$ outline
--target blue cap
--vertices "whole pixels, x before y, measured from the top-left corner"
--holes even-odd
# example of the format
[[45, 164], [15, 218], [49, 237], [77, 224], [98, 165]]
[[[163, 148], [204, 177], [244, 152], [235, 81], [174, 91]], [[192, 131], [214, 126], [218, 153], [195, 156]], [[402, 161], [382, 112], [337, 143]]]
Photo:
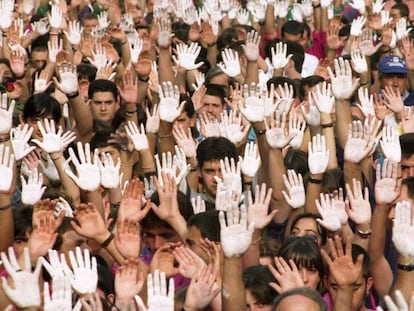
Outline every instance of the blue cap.
[[408, 72], [405, 61], [401, 58], [398, 56], [386, 56], [380, 61], [379, 66], [379, 72], [383, 74], [407, 74]]

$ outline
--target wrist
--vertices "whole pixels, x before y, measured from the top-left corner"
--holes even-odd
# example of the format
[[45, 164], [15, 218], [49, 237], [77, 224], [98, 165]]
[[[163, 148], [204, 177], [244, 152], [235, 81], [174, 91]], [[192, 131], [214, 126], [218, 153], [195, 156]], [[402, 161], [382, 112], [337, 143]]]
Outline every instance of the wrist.
[[101, 245], [109, 239], [111, 238], [112, 233], [108, 231], [106, 231], [103, 233], [98, 235], [94, 238], [97, 243]]

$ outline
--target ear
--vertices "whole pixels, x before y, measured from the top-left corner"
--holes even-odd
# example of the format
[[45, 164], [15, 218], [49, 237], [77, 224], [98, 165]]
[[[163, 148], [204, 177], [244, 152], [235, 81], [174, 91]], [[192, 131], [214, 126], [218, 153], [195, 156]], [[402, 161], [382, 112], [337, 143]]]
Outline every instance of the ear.
[[196, 123], [196, 119], [195, 114], [194, 116], [190, 118], [190, 127], [195, 127]]
[[366, 289], [368, 294], [371, 289], [373, 284], [373, 279], [372, 277], [368, 277], [366, 281]]
[[247, 60], [246, 56], [242, 55], [239, 57], [240, 63], [242, 65], [246, 65], [247, 64]]

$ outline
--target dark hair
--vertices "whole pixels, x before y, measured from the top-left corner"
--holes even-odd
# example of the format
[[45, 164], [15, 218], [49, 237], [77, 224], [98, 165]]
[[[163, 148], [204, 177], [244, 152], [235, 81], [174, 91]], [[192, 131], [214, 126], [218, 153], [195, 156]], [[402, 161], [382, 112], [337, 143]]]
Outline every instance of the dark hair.
[[94, 81], [89, 85], [88, 94], [89, 99], [92, 99], [94, 93], [99, 92], [111, 92], [113, 95], [115, 100], [118, 100], [119, 95], [117, 87], [115, 83], [111, 81], [102, 79], [99, 79]]
[[97, 148], [104, 148], [109, 146], [113, 147], [119, 151], [121, 151], [121, 147], [119, 144], [115, 143], [110, 143], [109, 141], [111, 137], [110, 136], [112, 132], [110, 129], [103, 129], [94, 133], [94, 134], [90, 141], [90, 147], [92, 151], [96, 149]]
[[98, 20], [98, 16], [94, 13], [92, 12], [88, 12], [90, 13], [87, 13], [83, 16], [81, 20], [82, 22], [82, 23], [86, 20]]
[[302, 45], [296, 42], [287, 41], [287, 54], [292, 54], [292, 58], [290, 58], [294, 61], [295, 65], [295, 69], [299, 74], [300, 72], [301, 74], [305, 56], [305, 51]]
[[238, 40], [238, 37], [236, 29], [234, 27], [231, 27], [224, 29], [217, 39], [217, 48], [219, 51], [224, 49], [225, 48], [231, 43]]
[[206, 87], [206, 91], [205, 95], [219, 97], [221, 101], [221, 103], [224, 107], [225, 101], [224, 102], [225, 97], [225, 92], [222, 86], [221, 85], [213, 84], [207, 84]]
[[308, 162], [308, 157], [307, 153], [303, 151], [290, 148], [287, 152], [284, 158], [284, 164], [287, 170], [291, 169], [295, 170], [296, 173], [300, 173], [303, 177], [305, 177], [309, 171]]
[[97, 69], [93, 66], [89, 64], [86, 64], [82, 63], [77, 66], [77, 71], [78, 79], [87, 78], [89, 82], [91, 82], [95, 79], [97, 71]]
[[287, 262], [291, 259], [293, 260], [298, 268], [316, 269], [318, 271], [320, 279], [316, 289], [322, 294], [323, 294], [325, 290], [324, 283], [324, 278], [326, 269], [321, 253], [319, 246], [313, 241], [305, 237], [298, 237], [296, 238], [287, 240], [283, 243], [278, 255], [283, 258]]
[[184, 93], [181, 93], [180, 96], [180, 103], [185, 101], [183, 112], [187, 112], [186, 113], [189, 118], [192, 118], [195, 114], [194, 104], [193, 103], [191, 97]]
[[246, 268], [243, 272], [243, 281], [245, 289], [250, 291], [252, 295], [257, 301], [257, 303], [267, 305], [271, 305], [274, 299], [278, 295], [273, 288], [269, 286], [269, 282], [276, 282], [275, 278], [272, 274], [267, 266], [253, 266]]
[[[151, 208], [146, 216], [141, 222], [142, 227], [144, 230], [157, 227], [166, 228], [172, 229], [170, 225], [165, 221], [160, 219]], [[190, 200], [185, 194], [178, 190], [177, 195], [178, 204], [180, 213], [186, 221], [194, 214], [193, 208]], [[155, 192], [151, 197], [151, 202], [155, 204], [155, 205], [159, 205], [160, 203], [158, 192]]]
[[14, 240], [20, 240], [27, 241], [27, 238], [26, 234], [32, 231], [32, 223], [33, 207], [29, 206], [25, 206], [27, 207], [16, 208], [12, 208], [13, 215], [14, 233]]
[[280, 85], [283, 87], [286, 82], [289, 86], [292, 85], [293, 89], [293, 96], [295, 99], [298, 95], [298, 91], [299, 85], [295, 80], [285, 77], [274, 77], [270, 79], [269, 79], [266, 84], [268, 89], [270, 89], [272, 84], [274, 84], [276, 90], [279, 84]]
[[288, 297], [297, 295], [306, 297], [310, 299], [319, 305], [320, 309], [320, 311], [327, 311], [326, 303], [325, 302], [320, 294], [316, 291], [312, 289], [305, 287], [301, 287], [299, 288], [295, 288], [284, 292], [279, 295], [275, 300], [272, 309], [272, 311], [277, 311], [277, 309], [280, 304], [283, 300], [284, 299]]
[[321, 244], [323, 245], [326, 243], [327, 233], [326, 229], [317, 222], [316, 219], [320, 219], [320, 217], [319, 215], [307, 212], [304, 213], [298, 214], [292, 221], [291, 227], [291, 231], [293, 227], [294, 228], [298, 221], [305, 218], [310, 218], [314, 220], [317, 228], [318, 234], [320, 235], [321, 239]]
[[281, 36], [283, 40], [286, 33], [293, 35], [299, 35], [303, 36], [304, 31], [304, 27], [303, 23], [296, 21], [292, 20], [284, 23], [281, 29]]
[[273, 259], [278, 253], [280, 249], [281, 243], [281, 241], [268, 237], [264, 237], [260, 240], [259, 245], [259, 249], [260, 257], [271, 257], [273, 261]]
[[272, 62], [272, 48], [275, 48], [277, 43], [284, 42], [280, 39], [276, 38], [267, 42], [267, 43], [265, 47], [265, 53], [266, 57], [268, 57]]
[[60, 105], [56, 99], [46, 93], [41, 93], [30, 96], [24, 105], [23, 112], [23, 117], [26, 122], [30, 118], [42, 118], [51, 115], [56, 123], [59, 122], [62, 116]]
[[414, 156], [414, 133], [406, 133], [408, 134], [403, 134], [399, 136], [399, 139], [401, 147], [402, 155], [407, 158], [412, 156], [413, 154]]
[[175, 22], [173, 23], [172, 24], [172, 32], [174, 33], [174, 37], [185, 43], [188, 42], [189, 38], [189, 34], [190, 26], [185, 23]]
[[187, 222], [187, 229], [193, 226], [200, 230], [201, 235], [203, 238], [207, 238], [211, 241], [220, 242], [220, 226], [218, 218], [219, 210], [210, 210], [205, 212], [204, 212], [193, 215]]
[[359, 245], [355, 244], [352, 244], [352, 258], [354, 263], [356, 262], [359, 255], [363, 255], [362, 272], [363, 277], [366, 279], [369, 277], [370, 277], [370, 257], [367, 251]]
[[403, 17], [408, 17], [409, 15], [409, 10], [408, 6], [404, 3], [396, 3], [390, 8], [393, 9], [398, 10], [402, 18]]
[[218, 160], [225, 159], [225, 157], [232, 158], [236, 161], [238, 160], [238, 155], [236, 147], [231, 141], [226, 138], [222, 137], [209, 137], [200, 143], [197, 148], [197, 160], [200, 168], [204, 167], [203, 166], [204, 162], [209, 161], [214, 161]]
[[414, 198], [414, 176], [410, 176], [402, 180], [402, 181], [401, 185], [405, 185], [407, 187], [408, 193], [410, 198]]
[[318, 75], [312, 75], [301, 79], [300, 88], [300, 95], [302, 99], [306, 100], [308, 98], [305, 98], [306, 94], [306, 88], [310, 88], [315, 86], [320, 83], [325, 81], [324, 78]]

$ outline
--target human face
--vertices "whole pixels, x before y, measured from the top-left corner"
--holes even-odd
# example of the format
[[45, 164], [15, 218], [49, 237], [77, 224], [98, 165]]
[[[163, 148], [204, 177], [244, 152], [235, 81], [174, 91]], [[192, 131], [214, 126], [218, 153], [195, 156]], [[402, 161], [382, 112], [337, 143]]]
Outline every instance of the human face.
[[246, 311], [270, 311], [271, 309], [271, 305], [261, 304], [263, 303], [258, 302], [256, 298], [254, 297], [249, 289], [246, 289], [245, 293], [246, 305]]
[[174, 121], [173, 125], [175, 126], [179, 126], [185, 133], [187, 133], [189, 128], [193, 127], [195, 124], [195, 118], [193, 117], [190, 118], [187, 113], [186, 111], [183, 111], [178, 118]]
[[288, 41], [292, 42], [301, 43], [302, 38], [302, 34], [294, 34], [284, 33], [283, 40], [284, 41]]
[[93, 29], [97, 27], [98, 25], [98, 20], [96, 19], [87, 19], [83, 21], [83, 28], [84, 34], [88, 34], [88, 35], [92, 33]]
[[169, 242], [177, 242], [181, 241], [180, 237], [178, 235], [173, 229], [160, 227], [152, 227], [154, 228], [149, 228], [144, 231], [144, 241], [150, 249], [150, 253], [153, 255], [159, 248]]
[[31, 54], [31, 62], [33, 67], [37, 70], [44, 68], [45, 64], [46, 65], [48, 58], [48, 52], [46, 51], [33, 51]]
[[402, 178], [406, 178], [412, 176], [414, 176], [414, 155], [410, 156], [411, 157], [402, 156], [401, 161]]
[[201, 178], [207, 194], [213, 198], [215, 198], [217, 190], [217, 183], [214, 178], [214, 176], [219, 176], [217, 177], [222, 178], [222, 175], [219, 160], [215, 160], [213, 161], [208, 161], [204, 162], [202, 167], [199, 171], [199, 175]]
[[186, 242], [186, 243], [194, 253], [195, 253], [199, 256], [206, 262], [208, 262], [208, 259], [205, 252], [200, 248], [200, 241], [202, 238], [201, 231], [195, 226], [190, 226], [187, 231]]
[[405, 74], [383, 74], [381, 77], [380, 81], [381, 83], [381, 87], [384, 88], [388, 86], [393, 88], [395, 92], [398, 90], [402, 96], [407, 89], [407, 75]]
[[200, 112], [203, 113], [207, 113], [208, 115], [213, 117], [218, 120], [220, 119], [220, 115], [224, 110], [224, 106], [222, 103], [220, 98], [216, 96], [206, 95], [205, 94], [202, 100], [202, 107], [200, 108]]
[[100, 120], [105, 121], [111, 123], [116, 113], [120, 106], [119, 100], [115, 99], [112, 92], [95, 92], [90, 102], [90, 106], [92, 114], [94, 120]]
[[[48, 119], [49, 121], [53, 120], [53, 117], [50, 115], [49, 115], [42, 117], [43, 116], [35, 117], [30, 117], [26, 120], [29, 126], [33, 128], [32, 139], [37, 139], [41, 141], [43, 141], [43, 136], [40, 131], [38, 126], [38, 122], [39, 120], [44, 128], [45, 128], [44, 119]], [[59, 125], [55, 124], [55, 128], [56, 127]]]
[[59, 254], [64, 254], [66, 261], [66, 262], [70, 263], [69, 253], [70, 251], [75, 252], [76, 247], [80, 247], [82, 250], [85, 249], [89, 248], [87, 244], [87, 239], [83, 237], [78, 234], [73, 230], [69, 230], [62, 234], [62, 244], [59, 250]]
[[229, 94], [229, 79], [227, 75], [223, 73], [221, 73], [211, 78], [210, 83], [222, 86], [225, 91], [226, 96], [230, 95]]
[[[13, 74], [9, 67], [5, 64], [0, 63], [0, 73], [2, 73], [2, 77], [3, 79], [8, 78], [13, 78]], [[2, 82], [1, 80], [0, 82]]]
[[[364, 301], [365, 301], [365, 297], [372, 285], [373, 280], [370, 276], [367, 280], [361, 275], [355, 284], [353, 288], [352, 303], [352, 311], [360, 311], [365, 310]], [[328, 283], [328, 290], [331, 300], [335, 301], [336, 296], [338, 287], [335, 278], [330, 274], [327, 279]]]
[[321, 246], [322, 242], [322, 239], [320, 234], [318, 231], [318, 227], [316, 222], [315, 219], [311, 218], [300, 218], [295, 224], [292, 228], [291, 230], [291, 234], [298, 237], [309, 236], [313, 236], [316, 240], [318, 245]]
[[317, 290], [318, 285], [321, 279], [318, 270], [314, 268], [309, 268], [302, 267], [298, 268], [299, 273], [304, 283], [304, 286], [312, 289]]
[[276, 311], [321, 311], [320, 307], [316, 302], [309, 298], [301, 295], [293, 295], [285, 298], [281, 301], [275, 310]]
[[102, 157], [103, 154], [109, 154], [111, 157], [114, 164], [115, 166], [116, 164], [120, 158], [120, 152], [115, 147], [111, 146], [105, 146], [107, 147], [98, 148], [99, 154]]

